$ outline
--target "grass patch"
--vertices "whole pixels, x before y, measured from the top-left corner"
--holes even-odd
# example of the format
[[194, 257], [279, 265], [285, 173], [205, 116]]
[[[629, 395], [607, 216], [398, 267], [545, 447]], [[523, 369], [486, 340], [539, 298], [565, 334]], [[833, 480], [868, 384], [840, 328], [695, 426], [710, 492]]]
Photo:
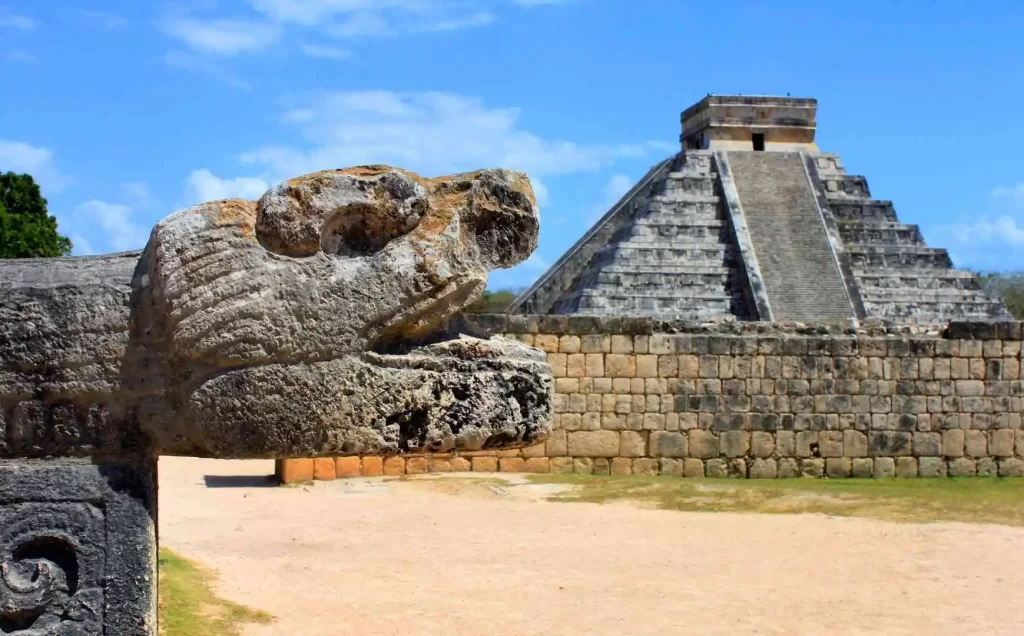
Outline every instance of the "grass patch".
[[805, 479], [770, 480], [688, 479], [673, 477], [565, 475], [530, 475], [531, 482], [572, 485], [573, 490], [554, 496], [550, 500], [602, 503], [617, 501], [628, 501], [670, 510], [718, 512], [799, 513], [819, 513], [837, 516], [868, 517], [892, 521], [921, 523], [951, 521], [1024, 526], [1024, 479], [977, 478], [911, 479], [847, 479], [839, 480]]
[[159, 590], [158, 611], [161, 636], [193, 636], [199, 634], [206, 636], [237, 636], [243, 623], [269, 623], [273, 618], [266, 612], [253, 610], [239, 604], [218, 597], [212, 590], [213, 575], [193, 562], [181, 557], [162, 547], [159, 553]]
[[461, 477], [449, 477], [425, 479], [404, 475], [391, 481], [401, 484], [403, 488], [448, 495], [493, 498], [500, 495], [494, 489], [504, 489], [509, 487], [509, 481], [497, 478]]

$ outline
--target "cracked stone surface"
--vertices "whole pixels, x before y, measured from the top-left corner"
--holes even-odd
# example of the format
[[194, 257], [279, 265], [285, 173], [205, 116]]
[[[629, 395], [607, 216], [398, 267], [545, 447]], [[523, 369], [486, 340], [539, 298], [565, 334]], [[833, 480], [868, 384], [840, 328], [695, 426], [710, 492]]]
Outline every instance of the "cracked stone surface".
[[543, 439], [549, 427], [552, 394], [550, 372], [542, 353], [515, 341], [459, 335], [452, 320], [482, 293], [489, 270], [524, 261], [537, 245], [538, 219], [534, 195], [526, 176], [499, 168], [431, 179], [386, 166], [366, 166], [307, 175], [277, 185], [256, 202], [233, 200], [210, 202], [177, 212], [157, 224], [144, 251], [96, 257], [0, 261], [0, 457], [115, 456], [134, 452], [215, 457], [276, 457], [511, 447]]

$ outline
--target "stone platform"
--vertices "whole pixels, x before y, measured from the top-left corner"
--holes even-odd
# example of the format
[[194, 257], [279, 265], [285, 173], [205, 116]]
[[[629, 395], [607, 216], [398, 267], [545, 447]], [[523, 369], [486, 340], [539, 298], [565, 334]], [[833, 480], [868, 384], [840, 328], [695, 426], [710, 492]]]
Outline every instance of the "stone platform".
[[814, 141], [817, 101], [797, 98], [709, 96], [683, 113], [683, 151], [657, 164], [509, 308], [513, 313], [606, 316], [636, 316], [689, 321], [725, 320], [776, 321], [859, 320], [877, 318], [903, 324], [940, 325], [950, 321], [1002, 321], [1013, 320], [999, 298], [988, 295], [974, 274], [955, 269], [946, 251], [926, 245], [917, 226], [900, 223], [891, 202], [872, 198], [865, 177], [847, 174], [838, 155], [820, 152]]
[[690, 477], [861, 477], [1024, 476], [1024, 382], [1021, 378], [1021, 323], [953, 323], [946, 328], [930, 330], [867, 324], [855, 329], [835, 324], [800, 325], [745, 323], [715, 325], [579, 316], [479, 316], [481, 326], [544, 350], [555, 377], [555, 423], [547, 442], [523, 448], [385, 458], [374, 456], [279, 461], [279, 479], [293, 481], [363, 475], [390, 475], [453, 471], [554, 472], [680, 475]]

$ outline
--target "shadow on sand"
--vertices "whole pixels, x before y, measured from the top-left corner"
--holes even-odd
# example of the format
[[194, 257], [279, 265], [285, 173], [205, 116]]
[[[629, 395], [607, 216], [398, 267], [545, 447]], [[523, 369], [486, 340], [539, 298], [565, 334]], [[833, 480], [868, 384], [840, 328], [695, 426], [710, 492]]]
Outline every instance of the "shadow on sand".
[[205, 486], [209, 488], [255, 488], [276, 486], [277, 482], [273, 475], [204, 475]]

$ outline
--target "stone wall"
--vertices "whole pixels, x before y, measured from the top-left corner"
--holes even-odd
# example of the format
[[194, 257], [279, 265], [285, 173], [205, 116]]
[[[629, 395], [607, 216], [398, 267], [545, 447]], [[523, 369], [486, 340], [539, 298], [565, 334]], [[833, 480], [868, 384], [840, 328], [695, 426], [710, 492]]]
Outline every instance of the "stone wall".
[[546, 351], [556, 380], [554, 432], [545, 443], [519, 450], [463, 452], [458, 455], [283, 460], [277, 466], [284, 482], [341, 476], [460, 471], [560, 472], [768, 478], [804, 476], [851, 477], [1024, 476], [1024, 432], [1022, 428], [1021, 323], [952, 323], [941, 332], [867, 324], [852, 332], [848, 326], [735, 323], [708, 327], [635, 319], [564, 316], [483, 316], [473, 319], [480, 328], [525, 342]]

